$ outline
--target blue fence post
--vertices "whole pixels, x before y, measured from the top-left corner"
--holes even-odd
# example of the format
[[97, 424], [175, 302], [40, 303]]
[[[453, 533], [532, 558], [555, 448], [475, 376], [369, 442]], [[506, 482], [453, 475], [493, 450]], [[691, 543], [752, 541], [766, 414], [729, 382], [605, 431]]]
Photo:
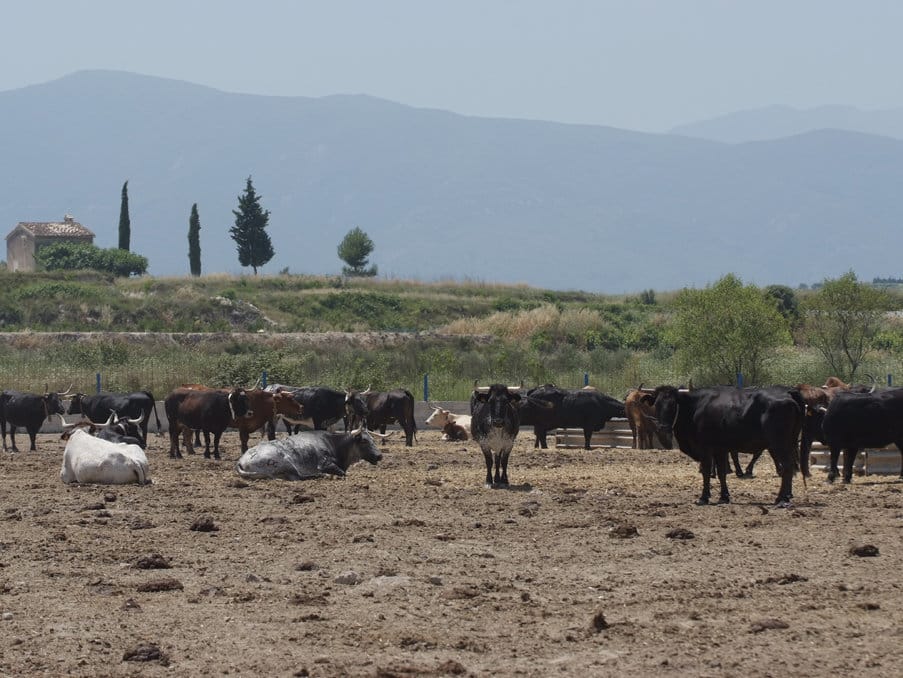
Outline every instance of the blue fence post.
[[429, 400], [429, 379], [428, 374], [424, 374], [423, 379], [423, 399], [425, 402]]
[[888, 387], [892, 387], [893, 382], [893, 378], [891, 373], [887, 373], [887, 385]]
[[267, 370], [263, 370], [261, 374], [262, 388], [266, 389], [268, 383], [267, 378], [268, 380], [268, 375]]
[[742, 389], [743, 385], [743, 376], [742, 372], [737, 372], [737, 387]]
[[96, 374], [96, 390], [97, 394], [101, 394], [101, 373], [99, 372], [97, 373]]
[[589, 384], [589, 376], [588, 372], [584, 372], [584, 386], [588, 386]]

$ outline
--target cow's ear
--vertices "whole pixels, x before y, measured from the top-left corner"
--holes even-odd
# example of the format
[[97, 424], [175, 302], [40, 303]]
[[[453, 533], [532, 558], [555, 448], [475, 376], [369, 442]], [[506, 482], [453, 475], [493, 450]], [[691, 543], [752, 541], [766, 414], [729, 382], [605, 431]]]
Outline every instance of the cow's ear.
[[520, 402], [522, 397], [519, 393], [511, 393], [510, 396], [515, 402]]
[[655, 401], [654, 395], [646, 393], [640, 396], [640, 401], [648, 404], [653, 405]]
[[478, 392], [477, 392], [475, 396], [477, 401], [483, 403], [487, 402], [488, 400], [488, 393]]

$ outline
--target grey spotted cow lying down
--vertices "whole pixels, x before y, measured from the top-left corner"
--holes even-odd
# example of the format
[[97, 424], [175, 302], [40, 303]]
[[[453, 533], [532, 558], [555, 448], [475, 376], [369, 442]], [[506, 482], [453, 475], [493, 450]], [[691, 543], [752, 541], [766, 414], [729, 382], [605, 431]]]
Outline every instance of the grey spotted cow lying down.
[[246, 451], [236, 463], [236, 471], [243, 478], [261, 479], [272, 478], [287, 480], [298, 480], [317, 477], [327, 474], [343, 476], [351, 465], [361, 460], [376, 464], [382, 457], [371, 435], [376, 435], [362, 428], [347, 433], [332, 432], [319, 430], [302, 432], [285, 438], [264, 442]]

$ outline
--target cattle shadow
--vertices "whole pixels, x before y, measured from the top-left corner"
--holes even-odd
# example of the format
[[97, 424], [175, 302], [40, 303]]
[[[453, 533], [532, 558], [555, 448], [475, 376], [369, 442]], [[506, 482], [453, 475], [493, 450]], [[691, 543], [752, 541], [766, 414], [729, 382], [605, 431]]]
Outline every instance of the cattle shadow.
[[535, 488], [529, 483], [523, 483], [525, 484], [515, 485], [510, 484], [508, 485], [494, 484], [488, 489], [515, 492], [530, 492]]

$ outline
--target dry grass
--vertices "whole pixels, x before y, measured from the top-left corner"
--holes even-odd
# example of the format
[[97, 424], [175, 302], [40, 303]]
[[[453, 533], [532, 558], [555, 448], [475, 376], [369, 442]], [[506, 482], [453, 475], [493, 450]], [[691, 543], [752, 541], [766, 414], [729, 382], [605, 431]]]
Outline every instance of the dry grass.
[[486, 333], [512, 340], [520, 340], [527, 339], [539, 333], [545, 333], [554, 338], [569, 336], [585, 336], [590, 330], [601, 330], [605, 325], [605, 320], [598, 311], [587, 309], [566, 309], [562, 311], [550, 304], [545, 304], [539, 307], [525, 311], [497, 312], [486, 318], [463, 318], [452, 322], [441, 329], [442, 333], [464, 335]]

